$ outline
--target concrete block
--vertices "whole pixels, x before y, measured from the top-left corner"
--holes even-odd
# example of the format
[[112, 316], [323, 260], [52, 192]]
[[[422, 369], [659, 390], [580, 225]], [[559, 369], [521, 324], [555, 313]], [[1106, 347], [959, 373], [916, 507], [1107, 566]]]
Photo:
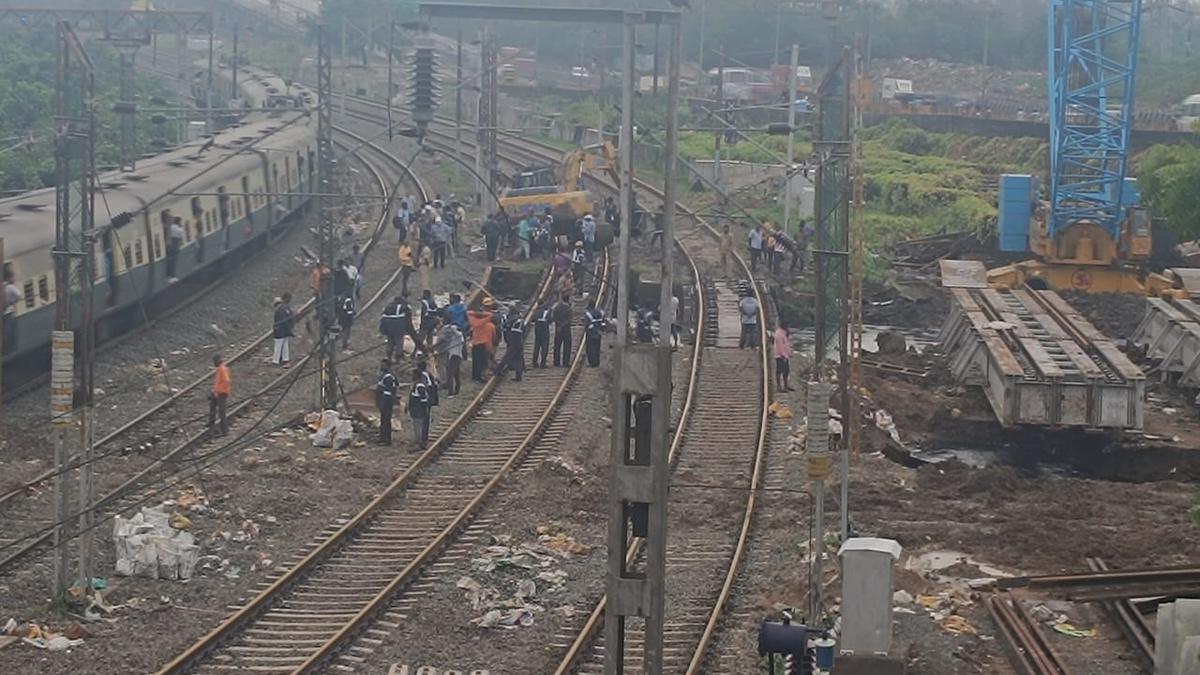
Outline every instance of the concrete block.
[[905, 675], [906, 669], [904, 661], [897, 657], [891, 657], [879, 655], [843, 655], [837, 658], [830, 675]]
[[839, 647], [842, 651], [860, 655], [888, 654], [892, 639], [893, 567], [901, 552], [901, 546], [894, 540], [875, 538], [853, 538], [846, 541], [839, 551], [842, 567], [842, 630]]
[[1155, 675], [1200, 675], [1200, 661], [1196, 661], [1200, 653], [1200, 599], [1179, 599], [1174, 602], [1160, 606], [1156, 621], [1155, 662]]

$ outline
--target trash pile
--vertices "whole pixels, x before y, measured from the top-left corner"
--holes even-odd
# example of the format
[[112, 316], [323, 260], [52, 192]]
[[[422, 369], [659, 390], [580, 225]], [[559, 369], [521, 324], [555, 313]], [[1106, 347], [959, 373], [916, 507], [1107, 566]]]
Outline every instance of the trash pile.
[[90, 633], [84, 626], [77, 622], [68, 623], [61, 631], [50, 630], [47, 626], [31, 622], [20, 624], [13, 618], [9, 618], [0, 632], [0, 648], [16, 642], [18, 640], [31, 646], [49, 651], [64, 651], [84, 643], [84, 638], [89, 637]]
[[[491, 582], [482, 582], [470, 576], [461, 576], [455, 586], [462, 590], [472, 612], [478, 615], [469, 622], [482, 628], [514, 628], [533, 625], [536, 615], [545, 612], [550, 595], [563, 591], [569, 578], [567, 572], [559, 567], [562, 560], [591, 553], [592, 547], [579, 542], [572, 537], [547, 525], [537, 528], [538, 542], [511, 545], [511, 536], [497, 536], [494, 544], [485, 548], [481, 555], [472, 559], [472, 566], [476, 574], [491, 575]], [[552, 610], [570, 616], [575, 611], [572, 605], [562, 605]], [[510, 588], [510, 592], [502, 592], [500, 588]]]
[[168, 503], [159, 506], [143, 508], [131, 518], [127, 519], [120, 516], [115, 517], [113, 535], [116, 552], [116, 574], [123, 576], [141, 576], [155, 579], [186, 580], [191, 577], [199, 555], [199, 549], [192, 534], [186, 531], [191, 525], [190, 520], [180, 512], [167, 513]]
[[309, 436], [314, 447], [331, 448], [338, 450], [348, 447], [352, 443], [354, 436], [354, 431], [352, 423], [349, 419], [342, 419], [337, 410], [326, 410], [322, 412], [315, 412], [307, 414], [304, 419], [305, 423], [314, 432]]

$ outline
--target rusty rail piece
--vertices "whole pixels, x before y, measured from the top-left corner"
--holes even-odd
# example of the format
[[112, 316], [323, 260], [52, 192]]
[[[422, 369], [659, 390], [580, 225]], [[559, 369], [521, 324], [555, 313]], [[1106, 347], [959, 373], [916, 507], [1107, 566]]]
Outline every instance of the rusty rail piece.
[[[1155, 632], [1129, 597], [1121, 599], [1102, 601], [1101, 605], [1145, 663], [1152, 666], [1154, 662], [1155, 642]], [[1096, 572], [1106, 572], [1110, 569], [1103, 560], [1097, 557], [1090, 557], [1085, 560], [1089, 568]]]
[[1024, 588], [1055, 591], [1071, 591], [1077, 589], [1087, 590], [1096, 588], [1113, 587], [1188, 585], [1194, 588], [1200, 588], [1200, 567], [1189, 566], [1120, 570], [1111, 570], [1104, 566], [1091, 572], [1065, 575], [1045, 575], [1001, 578], [996, 585], [1001, 589]]
[[1018, 600], [1006, 592], [990, 594], [986, 599], [987, 607], [991, 616], [1003, 638], [1012, 663], [1023, 675], [1069, 675], [1069, 671], [1047, 641], [1045, 636]]
[[[380, 494], [357, 514], [263, 591], [187, 650], [162, 668], [161, 674], [184, 672], [196, 666], [220, 645], [268, 611], [277, 599], [312, 575], [320, 573], [323, 565], [353, 545], [354, 539], [380, 519], [421, 473], [449, 450], [453, 441], [475, 417], [497, 388], [500, 378], [493, 374], [462, 413], [452, 422], [447, 430]], [[449, 524], [431, 537], [418, 554], [397, 573], [386, 572], [390, 579], [378, 590], [370, 589], [370, 596], [352, 613], [328, 617], [334, 630], [322, 630], [319, 638], [307, 640], [315, 647], [296, 653], [299, 648], [288, 650], [290, 663], [277, 668], [284, 672], [310, 672], [327, 660], [374, 617], [471, 519], [485, 499], [491, 495], [510, 471], [533, 445], [557, 409], [577, 370], [583, 350], [579, 349], [571, 368], [558, 386], [546, 407], [502, 465]], [[537, 294], [538, 299], [546, 298], [552, 285], [552, 277], [546, 274]], [[608, 266], [606, 254], [601, 257], [604, 273], [602, 284], [606, 283]], [[525, 314], [531, 316], [535, 302]]]
[[[144, 484], [157, 471], [171, 465], [211, 437], [206, 429], [186, 437], [180, 444], [141, 469], [97, 500], [97, 508], [120, 508], [122, 501], [128, 499], [135, 488]], [[175, 393], [97, 441], [96, 448], [107, 448], [144, 424], [157, 422], [157, 417], [175, 406], [186, 396], [198, 391], [211, 380], [211, 368], [206, 373]], [[352, 132], [339, 128], [339, 132], [361, 144], [354, 153], [375, 152], [381, 159], [380, 164], [390, 165], [405, 180], [409, 181], [422, 196], [427, 195], [424, 185], [412, 170], [392, 154]], [[296, 375], [312, 357], [310, 353], [298, 361], [292, 370], [274, 378], [251, 395], [231, 407], [226, 416], [232, 419], [253, 408], [257, 399], [283, 385]], [[0, 560], [0, 571], [5, 570], [37, 549], [49, 540], [53, 532], [52, 527], [44, 527], [34, 532], [19, 534], [13, 541], [26, 540], [21, 545]], [[21, 487], [0, 496], [0, 505], [14, 500], [54, 475], [53, 468], [28, 481]], [[227, 362], [235, 362], [253, 354], [272, 336], [268, 331], [252, 340], [229, 358]], [[389, 226], [389, 210], [384, 208], [366, 248], [369, 254]], [[376, 163], [363, 161], [384, 196], [391, 194], [392, 187]], [[380, 301], [399, 278], [398, 269], [363, 306], [364, 310]], [[314, 300], [310, 299], [296, 312], [300, 317], [313, 310]], [[101, 457], [114, 452], [109, 448]], [[168, 424], [176, 424], [176, 420], [168, 420]]]
[[982, 387], [998, 420], [1006, 427], [1017, 424], [1113, 429], [1140, 429], [1143, 425], [1145, 376], [1111, 341], [1053, 291], [1028, 289], [1002, 290], [955, 287], [951, 289], [953, 304], [938, 336], [943, 352], [949, 355], [951, 372], [958, 383]]

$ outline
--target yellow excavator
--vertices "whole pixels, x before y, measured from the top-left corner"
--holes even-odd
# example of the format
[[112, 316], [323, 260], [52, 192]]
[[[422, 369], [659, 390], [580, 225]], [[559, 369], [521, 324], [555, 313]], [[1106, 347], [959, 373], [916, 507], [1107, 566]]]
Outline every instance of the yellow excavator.
[[[542, 214], [548, 207], [555, 219], [573, 222], [588, 213], [599, 216], [600, 204], [595, 196], [585, 185], [585, 174], [602, 170], [617, 182], [619, 178], [616, 148], [610, 143], [605, 142], [599, 145], [580, 148], [567, 154], [559, 166], [538, 165], [525, 167], [514, 174], [500, 196], [499, 205], [510, 217], [518, 218], [530, 213]], [[597, 150], [599, 154], [588, 151]]]

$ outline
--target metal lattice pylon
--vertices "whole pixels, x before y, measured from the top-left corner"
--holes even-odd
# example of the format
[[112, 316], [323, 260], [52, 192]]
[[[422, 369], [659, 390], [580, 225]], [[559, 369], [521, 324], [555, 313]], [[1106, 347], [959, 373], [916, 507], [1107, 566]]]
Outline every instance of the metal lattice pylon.
[[1050, 187], [1051, 212], [1049, 230], [1051, 236], [1074, 222], [1091, 221], [1105, 228], [1116, 241], [1120, 237], [1121, 191], [1125, 180], [1134, 102], [1134, 86], [1142, 0], [1053, 0], [1048, 14], [1050, 130]]

